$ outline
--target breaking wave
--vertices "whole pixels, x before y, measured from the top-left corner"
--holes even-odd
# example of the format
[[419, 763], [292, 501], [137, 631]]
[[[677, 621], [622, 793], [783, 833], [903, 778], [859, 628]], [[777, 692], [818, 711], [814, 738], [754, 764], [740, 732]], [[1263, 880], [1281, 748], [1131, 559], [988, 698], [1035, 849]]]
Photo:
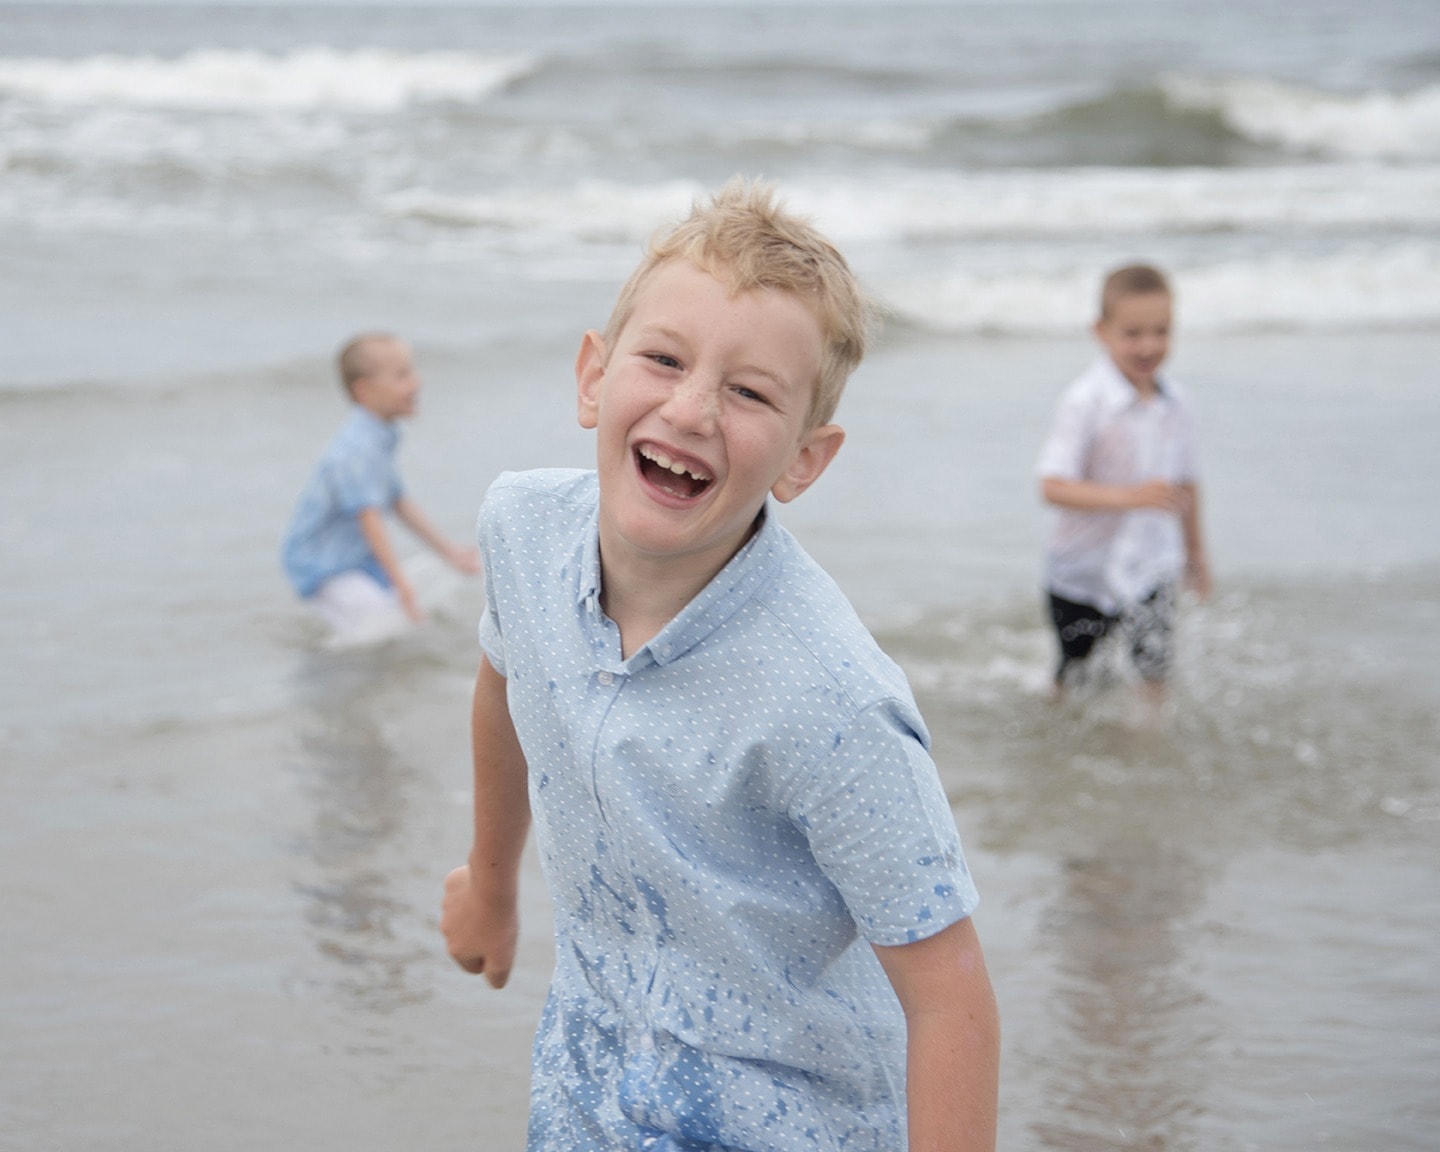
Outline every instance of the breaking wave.
[[534, 61], [525, 57], [489, 57], [457, 52], [399, 53], [375, 49], [344, 52], [318, 46], [277, 56], [253, 51], [202, 50], [171, 58], [101, 55], [76, 60], [0, 58], [0, 95], [66, 106], [139, 107], [205, 111], [336, 110], [354, 112], [385, 113], [416, 104], [453, 102], [478, 103], [534, 70]]
[[[1411, 241], [1387, 245], [1358, 245], [1324, 256], [1273, 254], [1174, 268], [1175, 282], [1183, 300], [1185, 332], [1209, 332], [1389, 328], [1432, 328], [1440, 325], [1440, 248]], [[943, 333], [1030, 336], [1068, 335], [1085, 330], [1090, 321], [1095, 267], [1004, 274], [957, 272], [944, 277], [891, 283], [879, 293], [894, 319], [914, 327]]]
[[[1440, 166], [1393, 169], [1347, 166], [1318, 166], [1287, 169], [1104, 169], [886, 174], [862, 180], [788, 181], [784, 196], [843, 242], [902, 243], [1106, 233], [1122, 237], [1144, 233], [1203, 234], [1251, 231], [1328, 231], [1440, 228]], [[397, 216], [460, 227], [535, 228], [562, 234], [643, 240], [660, 220], [681, 214], [706, 186], [687, 181], [631, 186], [590, 181], [568, 190], [539, 195], [529, 191], [462, 196], [411, 189], [385, 198], [384, 209]]]
[[1405, 92], [1375, 90], [1353, 94], [1328, 93], [1260, 78], [1204, 78], [1176, 76], [1168, 79], [1162, 88], [1169, 102], [1180, 110], [1218, 115], [1229, 128], [1246, 138], [1292, 152], [1345, 158], [1404, 160], [1440, 158], [1440, 84]]

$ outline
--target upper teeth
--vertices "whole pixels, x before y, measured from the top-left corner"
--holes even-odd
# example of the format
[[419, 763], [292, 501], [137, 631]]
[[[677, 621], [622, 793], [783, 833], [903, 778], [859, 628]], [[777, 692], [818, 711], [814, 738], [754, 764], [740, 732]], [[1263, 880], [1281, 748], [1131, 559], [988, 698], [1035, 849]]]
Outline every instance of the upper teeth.
[[688, 473], [698, 480], [704, 478], [699, 474], [689, 469], [686, 465], [674, 460], [663, 452], [656, 449], [647, 447], [641, 450], [643, 455], [661, 467], [678, 475]]

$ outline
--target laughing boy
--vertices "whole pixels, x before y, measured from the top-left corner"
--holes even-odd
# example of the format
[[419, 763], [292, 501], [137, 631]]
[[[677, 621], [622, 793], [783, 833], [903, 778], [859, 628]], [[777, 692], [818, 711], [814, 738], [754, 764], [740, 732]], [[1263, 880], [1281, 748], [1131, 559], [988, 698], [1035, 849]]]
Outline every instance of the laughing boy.
[[528, 1147], [535, 1151], [993, 1149], [998, 1075], [998, 1014], [971, 915], [978, 899], [904, 674], [880, 651], [832, 580], [803, 551], [773, 513], [818, 480], [845, 438], [832, 418], [845, 381], [865, 351], [867, 310], [845, 259], [806, 222], [778, 207], [767, 189], [735, 181], [652, 245], [621, 293], [606, 330], [584, 335], [577, 362], [579, 423], [596, 433], [597, 469], [506, 474], [489, 490], [479, 518], [488, 593], [473, 710], [475, 836], [468, 863], [447, 877], [442, 925], [452, 957], [500, 988], [516, 951], [518, 862], [531, 822], [555, 909], [556, 968], [534, 1046]]

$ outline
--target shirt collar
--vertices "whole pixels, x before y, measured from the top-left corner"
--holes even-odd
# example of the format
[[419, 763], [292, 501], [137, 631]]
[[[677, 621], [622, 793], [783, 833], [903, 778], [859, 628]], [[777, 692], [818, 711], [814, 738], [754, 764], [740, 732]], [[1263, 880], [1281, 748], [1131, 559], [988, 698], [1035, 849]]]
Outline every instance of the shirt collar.
[[354, 403], [352, 407], [351, 422], [368, 437], [374, 438], [377, 442], [388, 448], [395, 445], [399, 437], [399, 430], [394, 421], [385, 421], [359, 403]]
[[[771, 514], [768, 502], [760, 510], [758, 527], [747, 542], [705, 586], [656, 636], [634, 653], [626, 663], [633, 667], [636, 661], [648, 658], [661, 666], [679, 658], [709, 636], [755, 596], [771, 580], [781, 564], [787, 535]], [[597, 612], [601, 583], [597, 502], [587, 526], [578, 567], [577, 602]]]
[[[1101, 383], [1101, 398], [1108, 411], [1114, 413], [1122, 411], [1140, 402], [1141, 398], [1138, 390], [1123, 374], [1108, 355], [1102, 355], [1097, 367]], [[1172, 393], [1163, 376], [1157, 373], [1156, 379], [1157, 393], [1156, 399], [1167, 401], [1171, 399]]]
[[598, 531], [599, 523], [599, 507], [597, 501], [592, 504], [587, 522], [582, 536], [581, 551], [577, 568], [577, 578], [576, 598], [578, 603], [593, 609], [598, 601], [601, 584], [601, 574]]

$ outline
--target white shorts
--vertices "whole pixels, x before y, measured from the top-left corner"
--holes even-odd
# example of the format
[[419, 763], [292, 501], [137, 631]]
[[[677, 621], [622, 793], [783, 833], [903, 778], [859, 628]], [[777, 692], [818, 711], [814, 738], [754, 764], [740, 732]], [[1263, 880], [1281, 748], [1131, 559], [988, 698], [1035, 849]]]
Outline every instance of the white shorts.
[[330, 643], [336, 647], [373, 643], [399, 635], [413, 626], [392, 589], [382, 586], [366, 572], [355, 570], [341, 573], [324, 582], [305, 603], [330, 629]]
[[[329, 646], [348, 647], [378, 643], [403, 634], [415, 626], [402, 607], [393, 589], [384, 587], [365, 571], [353, 570], [338, 574], [326, 581], [304, 603], [330, 628]], [[461, 578], [430, 553], [421, 553], [402, 563], [421, 610], [428, 613], [446, 607], [458, 587]]]

